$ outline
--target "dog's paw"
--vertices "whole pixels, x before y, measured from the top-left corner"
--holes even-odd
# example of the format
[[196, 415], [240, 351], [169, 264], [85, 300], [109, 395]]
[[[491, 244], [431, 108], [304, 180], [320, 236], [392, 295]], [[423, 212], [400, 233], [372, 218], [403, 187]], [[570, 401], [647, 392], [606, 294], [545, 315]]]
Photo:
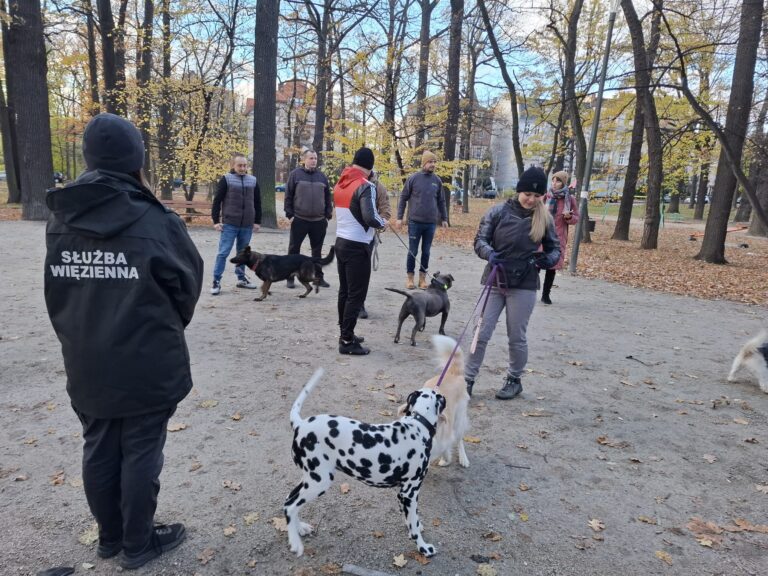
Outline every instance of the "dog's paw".
[[448, 460], [447, 460], [443, 457], [441, 457], [437, 465], [441, 467], [445, 467], [450, 465], [452, 461]]
[[439, 329], [439, 334], [442, 335], [446, 335], [444, 329], [440, 328], [442, 329]]
[[297, 557], [299, 557], [303, 555], [304, 549], [303, 545], [300, 540], [297, 544], [292, 544], [290, 548], [291, 552], [295, 553]]
[[414, 346], [415, 348], [416, 344], [415, 340], [412, 340], [411, 342], [411, 346]]
[[464, 468], [468, 468], [469, 466], [469, 461], [467, 457], [465, 456], [460, 455], [459, 458], [459, 462], [460, 466]]
[[265, 297], [257, 297], [253, 299], [255, 300], [253, 301], [263, 301]]
[[431, 557], [435, 555], [437, 551], [435, 547], [430, 544], [425, 543], [419, 546], [419, 551], [423, 556], [427, 557]]
[[297, 297], [302, 299], [305, 298], [306, 298], [307, 294], [302, 294]]
[[300, 536], [304, 536], [308, 535], [312, 533], [314, 529], [312, 525], [308, 523], [304, 522], [300, 522], [299, 525], [298, 531]]

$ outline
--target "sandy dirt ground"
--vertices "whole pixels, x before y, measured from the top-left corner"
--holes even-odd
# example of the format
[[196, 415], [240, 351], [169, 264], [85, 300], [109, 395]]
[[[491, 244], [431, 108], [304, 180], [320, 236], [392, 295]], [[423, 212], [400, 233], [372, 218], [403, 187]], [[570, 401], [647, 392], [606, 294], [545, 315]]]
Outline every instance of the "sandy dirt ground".
[[[237, 289], [229, 263], [220, 297], [209, 295], [210, 274], [218, 239], [213, 229], [195, 228], [191, 233], [207, 264], [204, 291], [187, 334], [196, 386], [172, 419], [167, 445], [157, 520], [186, 523], [189, 538], [181, 547], [135, 572], [147, 575], [336, 575], [349, 564], [390, 574], [459, 575], [768, 574], [768, 513], [768, 398], [746, 372], [737, 384], [724, 381], [734, 354], [746, 339], [768, 325], [766, 308], [649, 292], [563, 274], [557, 277], [552, 306], [537, 305], [529, 326], [530, 357], [522, 397], [506, 403], [493, 399], [506, 367], [506, 329], [500, 324], [490, 345], [470, 409], [473, 442], [467, 445], [471, 467], [431, 468], [421, 491], [420, 511], [426, 537], [439, 551], [426, 565], [418, 562], [398, 508], [395, 491], [367, 487], [341, 476], [328, 493], [307, 508], [303, 518], [316, 526], [316, 534], [305, 538], [306, 556], [296, 559], [272, 519], [282, 517], [282, 501], [301, 477], [290, 457], [291, 431], [287, 415], [298, 392], [317, 367], [326, 368], [325, 378], [305, 404], [303, 414], [331, 412], [374, 422], [390, 421], [400, 401], [438, 371], [428, 339], [440, 323], [431, 318], [416, 347], [392, 341], [402, 297], [383, 288], [403, 286], [405, 249], [387, 233], [368, 297], [369, 320], [361, 320], [357, 331], [373, 349], [368, 357], [347, 357], [337, 354], [335, 262], [325, 270], [331, 287], [300, 301], [283, 283], [266, 302], [253, 302], [254, 292]], [[80, 426], [69, 405], [59, 345], [47, 319], [42, 293], [44, 223], [0, 222], [2, 280], [0, 295], [0, 575], [28, 575], [53, 566], [74, 566], [77, 574], [111, 575], [120, 571], [115, 561], [96, 558], [92, 520], [82, 491]], [[433, 245], [432, 269], [454, 274], [447, 334], [459, 335], [479, 295], [482, 263], [470, 250]], [[252, 244], [264, 252], [285, 253], [288, 240], [286, 232], [261, 232]], [[688, 528], [693, 517], [711, 523], [711, 534]], [[397, 568], [393, 558], [403, 554], [407, 564]]]

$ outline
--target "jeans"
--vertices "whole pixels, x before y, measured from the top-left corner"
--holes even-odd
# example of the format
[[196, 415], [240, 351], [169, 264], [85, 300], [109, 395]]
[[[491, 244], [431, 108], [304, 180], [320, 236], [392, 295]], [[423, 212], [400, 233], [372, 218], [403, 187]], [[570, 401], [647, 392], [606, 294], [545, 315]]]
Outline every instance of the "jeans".
[[82, 424], [84, 443], [82, 469], [83, 485], [89, 507], [99, 526], [99, 538], [104, 543], [122, 542], [124, 549], [134, 554], [144, 549], [151, 537], [160, 484], [159, 478], [164, 462], [163, 449], [166, 438], [168, 421], [175, 411], [175, 408], [132, 417], [109, 419], [93, 418], [75, 410]]
[[494, 287], [489, 296], [483, 317], [475, 352], [470, 355], [465, 367], [465, 379], [474, 380], [480, 370], [486, 350], [487, 345], [493, 333], [502, 311], [506, 308], [506, 321], [508, 340], [508, 351], [509, 357], [508, 372], [509, 376], [518, 378], [522, 375], [527, 363], [528, 355], [527, 339], [526, 335], [528, 322], [536, 301], [536, 290], [514, 289], [500, 290]]
[[411, 274], [415, 272], [415, 257], [419, 250], [419, 243], [421, 242], [420, 272], [426, 272], [428, 269], [431, 245], [436, 231], [436, 224], [408, 221], [409, 243], [409, 253], [407, 257], [407, 273]]
[[[288, 254], [299, 254], [304, 239], [309, 236], [312, 258], [322, 258], [322, 247], [326, 234], [328, 222], [325, 218], [317, 221], [309, 221], [294, 217], [291, 223], [289, 242]], [[315, 278], [323, 279], [323, 271], [321, 265], [315, 265]]]
[[[237, 252], [249, 245], [253, 231], [253, 226], [243, 227], [239, 227], [228, 224], [223, 224], [223, 229], [220, 235], [219, 246], [214, 268], [213, 275], [215, 281], [220, 281], [223, 275], [227, 259], [235, 242]], [[234, 269], [239, 280], [245, 278], [245, 265], [239, 265]]]
[[352, 340], [359, 313], [366, 299], [371, 271], [371, 248], [370, 244], [351, 241], [341, 238], [336, 238], [335, 248], [339, 277], [339, 289], [337, 306], [341, 338], [346, 341]]

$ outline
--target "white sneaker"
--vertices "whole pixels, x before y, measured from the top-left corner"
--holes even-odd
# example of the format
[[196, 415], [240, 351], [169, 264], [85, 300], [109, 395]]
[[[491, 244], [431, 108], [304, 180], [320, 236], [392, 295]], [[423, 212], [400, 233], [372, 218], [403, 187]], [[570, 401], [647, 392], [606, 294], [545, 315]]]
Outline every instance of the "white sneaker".
[[220, 294], [221, 290], [220, 281], [214, 280], [212, 286], [211, 291], [211, 295], [216, 295]]
[[238, 280], [237, 284], [236, 282], [236, 287], [250, 289], [256, 289], [258, 286], [250, 281], [247, 277], [247, 276]]

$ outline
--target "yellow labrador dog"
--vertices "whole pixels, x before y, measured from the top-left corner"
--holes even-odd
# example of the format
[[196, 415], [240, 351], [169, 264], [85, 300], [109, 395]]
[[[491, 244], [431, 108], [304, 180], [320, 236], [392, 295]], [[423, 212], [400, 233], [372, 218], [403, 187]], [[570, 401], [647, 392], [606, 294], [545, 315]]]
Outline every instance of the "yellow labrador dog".
[[[455, 340], [447, 336], [439, 335], [434, 335], [431, 339], [436, 352], [436, 358], [441, 372], [426, 382], [423, 387], [433, 389], [439, 392], [446, 400], [446, 406], [438, 421], [436, 434], [433, 438], [431, 457], [433, 462], [437, 460], [439, 466], [448, 466], [452, 461], [454, 446], [457, 450], [459, 463], [463, 467], [469, 467], [469, 461], [466, 454], [463, 438], [469, 429], [468, 405], [470, 398], [466, 390], [466, 384], [464, 378], [464, 357], [461, 348], [458, 349], [439, 387], [437, 385], [440, 375], [456, 344]], [[399, 415], [404, 415], [407, 405], [402, 405], [399, 409]]]

